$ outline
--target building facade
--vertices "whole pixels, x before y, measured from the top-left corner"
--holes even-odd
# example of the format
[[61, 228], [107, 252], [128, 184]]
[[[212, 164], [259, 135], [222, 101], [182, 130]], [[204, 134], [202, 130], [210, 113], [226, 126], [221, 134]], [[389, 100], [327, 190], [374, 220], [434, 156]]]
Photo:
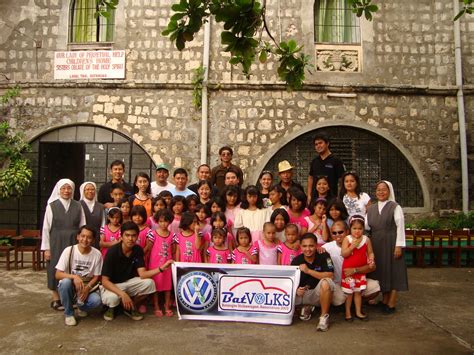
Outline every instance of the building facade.
[[[128, 180], [141, 170], [153, 173], [154, 165], [164, 162], [173, 167], [186, 167], [192, 174], [201, 161], [213, 166], [218, 163], [217, 150], [225, 144], [231, 145], [249, 183], [255, 183], [262, 169], [275, 167], [279, 160], [288, 159], [296, 166], [298, 180], [305, 185], [310, 161], [314, 156], [312, 137], [317, 130], [325, 130], [332, 138], [332, 150], [343, 159], [347, 167], [361, 174], [364, 190], [372, 193], [376, 181], [382, 178], [393, 181], [401, 204], [408, 213], [432, 213], [440, 210], [461, 208], [461, 162], [456, 79], [453, 2], [444, 0], [396, 1], [376, 1], [380, 8], [372, 22], [354, 18], [343, 0], [326, 1], [280, 0], [268, 2], [267, 17], [270, 29], [277, 40], [295, 39], [311, 57], [314, 69], [307, 74], [304, 89], [288, 93], [276, 74], [278, 63], [273, 59], [252, 66], [252, 77], [247, 81], [238, 67], [232, 67], [220, 44], [220, 25], [210, 21], [209, 56], [206, 111], [198, 110], [192, 104], [194, 70], [202, 64], [206, 46], [203, 32], [180, 53], [162, 33], [168, 22], [173, 1], [153, 0], [121, 0], [113, 17], [94, 19], [95, 0], [7, 0], [0, 3], [0, 93], [17, 84], [22, 88], [9, 117], [11, 125], [25, 134], [33, 149], [30, 156], [34, 170], [34, 180], [23, 198], [1, 203], [2, 215], [1, 226], [39, 227], [45, 202], [55, 180], [67, 176], [79, 183], [85, 180], [96, 181], [99, 185], [107, 180], [107, 165], [115, 158], [125, 160]], [[125, 78], [119, 79], [54, 79], [56, 51], [125, 50]], [[473, 148], [472, 133], [474, 105], [474, 17], [467, 15], [460, 19], [463, 88], [466, 117], [471, 209], [473, 202]]]

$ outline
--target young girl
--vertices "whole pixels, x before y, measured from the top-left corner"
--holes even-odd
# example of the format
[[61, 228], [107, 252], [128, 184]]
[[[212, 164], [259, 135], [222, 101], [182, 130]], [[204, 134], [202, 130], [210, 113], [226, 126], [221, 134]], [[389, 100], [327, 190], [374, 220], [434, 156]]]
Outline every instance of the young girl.
[[231, 221], [234, 226], [235, 224], [235, 219], [237, 214], [240, 209], [240, 190], [237, 186], [229, 185], [223, 189], [222, 195], [222, 199], [225, 203], [225, 207], [224, 211], [228, 222]]
[[[172, 212], [166, 209], [161, 209], [155, 213], [155, 219], [157, 222], [157, 228], [149, 234], [149, 239], [152, 244], [149, 259], [149, 269], [154, 269], [161, 266], [167, 261], [172, 259], [175, 251], [174, 239], [175, 235], [169, 232], [168, 228], [173, 219]], [[172, 272], [171, 274], [171, 269], [167, 269], [154, 276], [153, 278], [156, 288], [156, 292], [153, 296], [154, 314], [158, 317], [162, 317], [163, 313], [159, 306], [159, 301], [158, 297], [160, 292], [164, 292], [164, 304], [165, 316], [170, 317], [174, 315], [171, 309]]]
[[336, 198], [331, 201], [328, 205], [327, 212], [327, 222], [328, 228], [331, 228], [335, 221], [342, 221], [346, 222], [346, 221], [348, 217], [348, 213], [346, 208], [344, 204], [340, 199]]
[[290, 265], [294, 258], [302, 253], [299, 241], [299, 235], [297, 226], [293, 224], [288, 224], [285, 229], [286, 242], [280, 243], [277, 249], [278, 255], [278, 265]]
[[368, 206], [370, 206], [370, 196], [366, 193], [361, 191], [359, 178], [357, 174], [353, 172], [346, 172], [342, 177], [343, 183], [339, 195], [339, 197], [343, 202], [347, 209], [349, 216], [358, 215], [365, 217]]
[[270, 221], [275, 225], [276, 231], [276, 236], [281, 242], [285, 242], [286, 238], [285, 233], [285, 227], [289, 222], [289, 216], [285, 209], [279, 208], [281, 209], [276, 209], [272, 214], [270, 218]]
[[[231, 231], [231, 226], [228, 225], [224, 212], [216, 212], [211, 216], [210, 223], [212, 230], [217, 229], [222, 229], [226, 230], [225, 246], [232, 250], [233, 250], [235, 246], [235, 242], [234, 237]], [[212, 241], [211, 235], [209, 232], [205, 237], [206, 245], [206, 249]]]
[[186, 197], [186, 201], [187, 211], [194, 213], [196, 207], [199, 202], [199, 198], [198, 196], [193, 194]]
[[111, 186], [110, 195], [113, 200], [113, 204], [110, 204], [109, 208], [114, 207], [118, 207], [120, 201], [124, 196], [125, 195], [124, 191], [124, 187], [122, 184], [118, 183], [113, 183]]
[[365, 220], [363, 216], [359, 215], [354, 215], [350, 220], [350, 226], [351, 234], [345, 237], [342, 244], [341, 254], [344, 258], [342, 268], [342, 273], [341, 288], [347, 295], [345, 306], [345, 318], [348, 322], [352, 320], [351, 310], [352, 302], [354, 300], [356, 318], [363, 320], [367, 320], [367, 315], [363, 314], [361, 307], [362, 301], [361, 296], [361, 292], [366, 289], [367, 282], [365, 274], [358, 273], [356, 269], [374, 263], [374, 255], [371, 242], [367, 236], [363, 235], [365, 224]]
[[153, 215], [148, 218], [147, 223], [150, 226], [151, 230], [155, 230], [158, 226], [158, 222], [156, 218], [155, 219], [156, 214], [159, 210], [166, 209], [166, 203], [164, 199], [162, 198], [154, 197], [156, 198], [152, 198], [152, 207]]
[[161, 192], [160, 192], [157, 197], [159, 198], [163, 198], [165, 200], [166, 204], [166, 206], [170, 206], [171, 201], [173, 196], [170, 191], [165, 190]]
[[108, 249], [121, 241], [121, 234], [120, 229], [122, 222], [122, 213], [118, 207], [113, 207], [108, 210], [107, 219], [108, 217], [108, 223], [104, 226], [100, 228], [100, 241], [99, 245], [101, 249], [102, 257], [103, 255], [104, 259]]
[[186, 209], [187, 205], [186, 204], [186, 199], [182, 196], [176, 196], [171, 199], [169, 206], [170, 211], [173, 213], [174, 218], [172, 222], [169, 227], [170, 231], [174, 234], [177, 234], [179, 231], [179, 226], [182, 214]]
[[269, 222], [269, 217], [268, 210], [263, 208], [263, 202], [259, 192], [256, 186], [250, 185], [244, 190], [244, 200], [241, 204], [241, 208], [236, 216], [234, 223], [234, 228], [247, 227], [251, 231], [252, 239], [252, 244], [261, 238], [262, 234], [262, 228], [265, 222]]
[[132, 207], [140, 205], [144, 207], [148, 218], [152, 215], [152, 206], [151, 193], [150, 180], [149, 175], [143, 172], [139, 172], [136, 176], [134, 182], [134, 195], [130, 196], [130, 203]]
[[198, 182], [197, 191], [199, 198], [199, 203], [203, 204], [207, 204], [211, 199], [212, 187], [209, 181], [207, 180], [202, 180]]
[[195, 262], [199, 263], [202, 262], [201, 254], [202, 240], [202, 235], [199, 230], [196, 216], [189, 212], [184, 212], [182, 215], [179, 226], [181, 231], [176, 234], [175, 239], [176, 244], [177, 244], [175, 261], [179, 262]]
[[301, 232], [303, 228], [308, 228], [308, 224], [305, 218], [311, 214], [306, 207], [307, 201], [307, 197], [304, 192], [297, 188], [290, 188], [288, 191], [289, 197], [289, 205], [287, 209], [290, 219], [290, 223], [296, 224], [298, 226], [301, 236]]
[[222, 228], [217, 228], [212, 231], [212, 246], [208, 247], [206, 251], [206, 262], [209, 263], [225, 264], [230, 263], [232, 259], [231, 252], [227, 246], [226, 248], [226, 239], [227, 231]]
[[315, 186], [316, 188], [316, 193], [314, 197], [313, 195], [313, 199], [315, 200], [319, 198], [323, 198], [327, 200], [328, 201], [332, 196], [329, 184], [329, 180], [328, 180], [327, 176], [321, 176], [317, 177]]
[[318, 242], [318, 246], [325, 244], [328, 240], [329, 235], [329, 231], [328, 227], [326, 223], [326, 211], [327, 203], [324, 198], [319, 198], [311, 203], [310, 210], [314, 211], [311, 216], [305, 217], [308, 227], [306, 228], [302, 227], [302, 235], [308, 232], [316, 235]]
[[271, 202], [269, 200], [269, 196], [270, 188], [272, 184], [273, 180], [273, 175], [270, 171], [266, 170], [260, 174], [260, 175], [258, 179], [258, 187], [260, 188], [260, 192], [264, 203], [264, 207], [268, 207], [271, 206]]
[[145, 261], [147, 261], [149, 252], [151, 248], [151, 243], [147, 243], [147, 236], [151, 229], [146, 222], [147, 218], [146, 211], [144, 207], [140, 205], [135, 205], [132, 209], [130, 214], [132, 222], [138, 225], [139, 229], [139, 234], [136, 243], [138, 245], [143, 249], [145, 256]]
[[206, 204], [209, 206], [211, 217], [214, 213], [219, 212], [225, 212], [225, 204], [222, 199], [218, 196], [214, 196], [216, 197], [211, 198], [209, 202]]
[[258, 263], [262, 265], [278, 265], [278, 255], [277, 251], [280, 244], [279, 240], [276, 237], [276, 229], [272, 222], [265, 222], [263, 226], [263, 239], [255, 241], [254, 246], [255, 253], [258, 255]]
[[237, 247], [233, 250], [232, 255], [232, 260], [234, 264], [257, 264], [257, 258], [253, 249], [251, 245], [251, 234], [249, 229], [245, 227], [237, 229], [236, 236], [236, 243]]
[[209, 219], [208, 210], [206, 206], [202, 204], [198, 204], [195, 209], [194, 214], [196, 215], [197, 219], [197, 224], [201, 233], [205, 236], [206, 234], [211, 232], [212, 230]]
[[123, 223], [130, 221], [130, 214], [131, 206], [129, 201], [127, 197], [125, 197], [121, 199], [118, 206], [116, 207], [120, 208], [120, 209], [122, 213], [122, 217]]
[[269, 202], [271, 206], [271, 210], [273, 211], [277, 209], [282, 209], [287, 203], [285, 198], [286, 194], [286, 191], [280, 186], [282, 185], [275, 185], [269, 188]]

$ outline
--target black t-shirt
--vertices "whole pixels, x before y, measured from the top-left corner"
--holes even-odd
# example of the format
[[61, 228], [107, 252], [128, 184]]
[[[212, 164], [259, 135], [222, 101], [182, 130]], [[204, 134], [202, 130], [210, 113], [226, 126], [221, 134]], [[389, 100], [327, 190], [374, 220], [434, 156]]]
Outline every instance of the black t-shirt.
[[123, 254], [122, 243], [118, 243], [108, 249], [108, 250], [103, 263], [102, 271], [102, 275], [109, 277], [110, 281], [116, 284], [124, 282], [134, 277], [138, 276], [137, 269], [140, 268], [145, 267], [144, 260], [144, 254], [142, 248], [138, 245], [134, 245], [131, 255], [128, 257]]
[[[98, 201], [103, 204], [111, 202], [114, 202], [111, 196], [110, 197], [111, 188], [113, 183], [111, 181], [104, 183], [100, 188], [98, 194]], [[131, 196], [133, 193], [133, 188], [129, 183], [125, 182], [124, 182], [120, 184], [124, 187], [125, 191], [124, 190], [125, 197]]]
[[[290, 185], [290, 187], [288, 188], [295, 187], [301, 190], [301, 191], [306, 193], [302, 185], [297, 182], [293, 180], [291, 180]], [[278, 181], [280, 182], [278, 184], [286, 191], [288, 190], [286, 189], [282, 186], [282, 181]]]
[[345, 171], [345, 167], [342, 161], [338, 158], [331, 154], [327, 158], [323, 160], [318, 156], [312, 160], [310, 166], [310, 170], [309, 175], [313, 177], [312, 196], [315, 197], [316, 188], [315, 190], [317, 177], [322, 176], [327, 176], [329, 183], [330, 189], [333, 196], [337, 196], [338, 190], [338, 186], [339, 180]]
[[[304, 255], [301, 254], [294, 258], [291, 264], [292, 265], [298, 266], [304, 263], [308, 266], [309, 269], [319, 272], [334, 272], [334, 267], [330, 255], [326, 252], [320, 254], [316, 252], [315, 257], [313, 263], [309, 263], [304, 259]], [[299, 287], [303, 287], [307, 286], [311, 289], [314, 289], [318, 284], [320, 280], [309, 275], [303, 272], [301, 272]]]

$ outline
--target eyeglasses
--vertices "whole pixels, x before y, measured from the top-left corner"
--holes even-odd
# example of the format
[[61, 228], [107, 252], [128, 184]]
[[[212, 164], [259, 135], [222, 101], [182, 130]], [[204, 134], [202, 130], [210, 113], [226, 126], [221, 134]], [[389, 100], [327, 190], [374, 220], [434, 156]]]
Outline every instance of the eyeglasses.
[[230, 156], [233, 155], [229, 152], [223, 152], [222, 151], [221, 156]]
[[332, 231], [331, 234], [334, 235], [340, 235], [346, 232], [344, 231]]

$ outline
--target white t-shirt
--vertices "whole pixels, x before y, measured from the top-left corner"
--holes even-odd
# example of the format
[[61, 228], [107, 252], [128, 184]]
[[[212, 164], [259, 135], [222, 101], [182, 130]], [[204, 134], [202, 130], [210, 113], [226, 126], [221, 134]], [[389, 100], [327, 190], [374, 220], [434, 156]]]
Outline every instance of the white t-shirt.
[[167, 182], [166, 186], [160, 186], [155, 182], [157, 181], [153, 181], [150, 186], [151, 186], [151, 191], [152, 197], [157, 197], [159, 193], [166, 190], [167, 191], [169, 191], [175, 188], [175, 185], [169, 182]]
[[[92, 278], [92, 277], [101, 275], [102, 263], [103, 262], [101, 252], [94, 247], [93, 246], [88, 254], [81, 254], [77, 244], [71, 247], [67, 247], [62, 253], [56, 267], [57, 270], [80, 276], [81, 278], [88, 279]], [[72, 254], [72, 259], [70, 263], [71, 248], [74, 248]], [[71, 265], [71, 270], [69, 270], [69, 265]]]
[[343, 202], [348, 212], [349, 216], [356, 215], [366, 216], [366, 211], [367, 205], [369, 202], [371, 198], [370, 197], [367, 193], [363, 192], [362, 192], [359, 197], [360, 198], [354, 198], [350, 197], [346, 194], [343, 198]]
[[323, 245], [323, 247], [329, 254], [332, 260], [334, 267], [334, 277], [333, 279], [334, 283], [339, 284], [341, 283], [342, 266], [344, 258], [341, 255], [341, 247], [338, 246], [336, 241], [332, 241]]

